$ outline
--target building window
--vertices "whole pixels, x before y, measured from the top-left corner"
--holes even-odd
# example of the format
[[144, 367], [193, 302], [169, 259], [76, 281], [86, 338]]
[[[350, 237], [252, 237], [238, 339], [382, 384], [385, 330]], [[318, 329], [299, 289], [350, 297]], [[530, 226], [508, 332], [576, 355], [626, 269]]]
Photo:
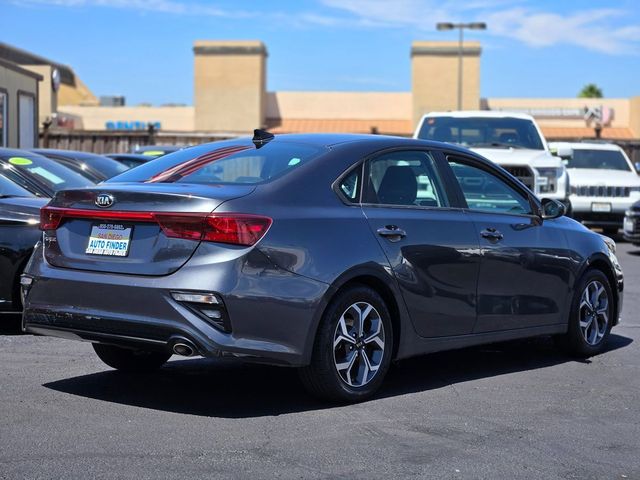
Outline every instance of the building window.
[[24, 93], [19, 93], [18, 98], [18, 148], [35, 148], [36, 130], [36, 124], [35, 117], [36, 113], [35, 108], [35, 96]]
[[8, 147], [7, 134], [7, 117], [8, 101], [6, 92], [0, 90], [0, 147]]

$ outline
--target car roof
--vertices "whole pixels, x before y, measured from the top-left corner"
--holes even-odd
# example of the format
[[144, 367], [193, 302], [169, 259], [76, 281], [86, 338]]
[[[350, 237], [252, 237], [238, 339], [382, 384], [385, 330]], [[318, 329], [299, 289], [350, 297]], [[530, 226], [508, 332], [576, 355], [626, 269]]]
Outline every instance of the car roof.
[[66, 157], [76, 159], [89, 159], [98, 157], [99, 158], [105, 158], [105, 156], [99, 154], [88, 152], [72, 150], [58, 149], [45, 149], [38, 148], [30, 150], [34, 152], [45, 156], [50, 155], [56, 155], [62, 157]]
[[161, 151], [173, 151], [182, 149], [188, 147], [188, 145], [145, 145], [134, 148], [135, 151], [152, 151], [156, 150]]
[[41, 158], [44, 156], [32, 151], [26, 150], [7, 148], [0, 148], [0, 160], [7, 160], [13, 157], [23, 157], [28, 158], [32, 157]]
[[[479, 156], [462, 147], [449, 143], [405, 137], [370, 134], [316, 133], [305, 133], [303, 134], [279, 134], [274, 136], [274, 141], [282, 142], [299, 143], [320, 147], [329, 148], [338, 147], [344, 145], [352, 145], [356, 143], [366, 144], [381, 149], [398, 147], [398, 148], [415, 146], [421, 148], [446, 149], [452, 151]], [[240, 137], [238, 138], [208, 143], [192, 147], [196, 148], [206, 145], [215, 148], [220, 148], [224, 146], [237, 144], [252, 145], [251, 137]]]
[[519, 112], [484, 110], [464, 110], [462, 111], [437, 111], [428, 113], [423, 116], [423, 118], [428, 117], [444, 117], [442, 116], [458, 118], [516, 118], [534, 121], [531, 115]]
[[620, 146], [612, 143], [580, 142], [550, 142], [549, 145], [551, 147], [563, 146], [567, 146], [573, 149], [582, 150], [599, 150], [618, 151], [622, 150]]
[[104, 155], [110, 158], [127, 158], [144, 160], [149, 161], [153, 159], [149, 157], [151, 156], [146, 155], [130, 153], [108, 153]]

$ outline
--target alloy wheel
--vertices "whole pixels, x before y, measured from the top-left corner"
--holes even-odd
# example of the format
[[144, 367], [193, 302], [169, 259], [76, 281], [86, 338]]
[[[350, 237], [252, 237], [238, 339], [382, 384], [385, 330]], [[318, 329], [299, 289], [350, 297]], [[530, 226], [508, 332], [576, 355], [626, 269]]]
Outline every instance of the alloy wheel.
[[351, 387], [361, 387], [369, 383], [375, 376], [382, 363], [385, 352], [385, 334], [383, 322], [378, 312], [373, 305], [366, 302], [357, 302], [348, 307], [341, 316], [336, 326], [333, 344], [334, 365], [341, 379]]
[[580, 329], [586, 343], [592, 346], [598, 345], [606, 334], [609, 322], [609, 300], [607, 291], [602, 283], [596, 279], [588, 283], [581, 296], [579, 308], [579, 321]]

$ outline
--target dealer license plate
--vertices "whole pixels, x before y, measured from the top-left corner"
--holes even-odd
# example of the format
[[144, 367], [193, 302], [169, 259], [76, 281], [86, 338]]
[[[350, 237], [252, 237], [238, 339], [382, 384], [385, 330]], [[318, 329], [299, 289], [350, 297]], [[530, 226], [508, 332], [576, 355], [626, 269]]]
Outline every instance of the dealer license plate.
[[593, 202], [591, 206], [592, 208], [592, 212], [602, 212], [606, 213], [611, 212], [611, 203], [597, 203]]
[[85, 253], [95, 255], [124, 257], [128, 256], [131, 235], [133, 227], [126, 227], [120, 224], [101, 223], [92, 226], [90, 237]]

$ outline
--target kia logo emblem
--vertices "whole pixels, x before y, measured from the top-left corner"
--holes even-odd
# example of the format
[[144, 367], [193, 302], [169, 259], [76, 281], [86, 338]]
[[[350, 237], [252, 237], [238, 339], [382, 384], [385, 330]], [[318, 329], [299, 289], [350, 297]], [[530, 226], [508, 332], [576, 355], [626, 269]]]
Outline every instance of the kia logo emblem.
[[98, 207], [104, 208], [111, 207], [114, 203], [115, 202], [114, 197], [110, 194], [103, 193], [96, 196], [95, 203]]

